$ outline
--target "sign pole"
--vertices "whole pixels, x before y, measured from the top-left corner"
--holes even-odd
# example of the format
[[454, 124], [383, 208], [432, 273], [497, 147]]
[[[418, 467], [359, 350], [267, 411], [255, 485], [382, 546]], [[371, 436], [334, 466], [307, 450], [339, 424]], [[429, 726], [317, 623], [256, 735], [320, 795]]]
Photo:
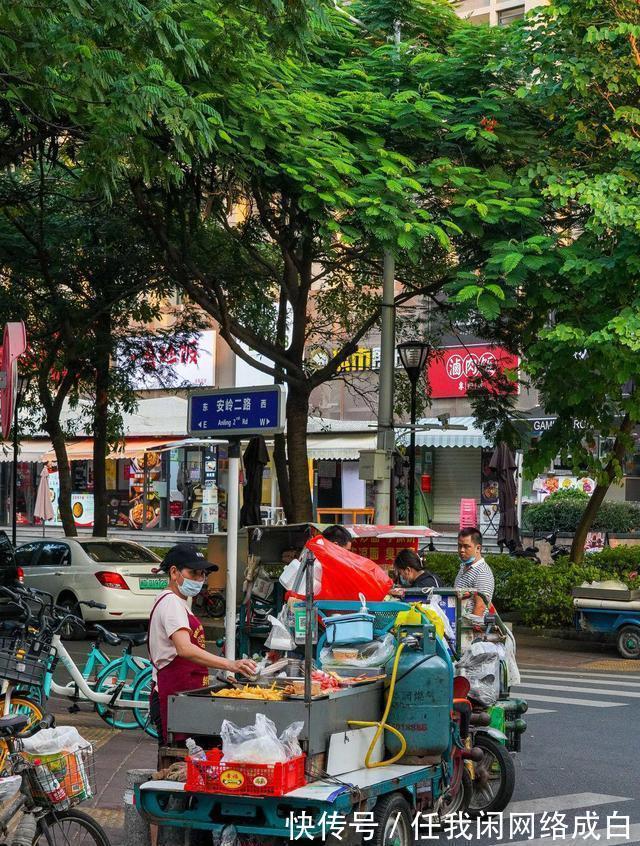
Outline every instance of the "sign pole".
[[19, 391], [17, 392], [14, 407], [13, 434], [13, 452], [12, 475], [12, 544], [15, 549], [17, 542], [17, 479], [18, 457], [19, 444], [18, 421]]
[[229, 440], [228, 454], [229, 462], [227, 500], [227, 564], [226, 587], [225, 638], [225, 657], [230, 660], [236, 660], [236, 618], [237, 586], [239, 511], [239, 480], [240, 458], [240, 438], [233, 438]]

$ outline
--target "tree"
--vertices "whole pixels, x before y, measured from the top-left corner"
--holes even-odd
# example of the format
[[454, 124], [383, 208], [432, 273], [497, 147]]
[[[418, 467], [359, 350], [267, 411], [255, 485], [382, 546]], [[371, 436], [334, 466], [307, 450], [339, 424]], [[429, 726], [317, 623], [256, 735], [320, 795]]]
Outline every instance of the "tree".
[[[132, 187], [145, 221], [165, 249], [169, 266], [190, 297], [218, 322], [222, 336], [237, 354], [287, 386], [288, 519], [305, 520], [312, 516], [307, 473], [306, 432], [311, 390], [331, 378], [380, 318], [379, 284], [385, 247], [396, 251], [399, 304], [427, 296], [435, 301], [447, 283], [464, 271], [471, 275], [487, 258], [488, 243], [532, 213], [529, 199], [508, 177], [519, 147], [520, 121], [501, 120], [513, 107], [490, 89], [493, 81], [483, 73], [486, 52], [496, 46], [501, 35], [476, 31], [459, 21], [446, 3], [415, 2], [400, 45], [389, 43], [388, 31], [367, 30], [363, 21], [375, 19], [376, 3], [349, 6], [349, 17], [338, 10], [330, 16], [330, 28], [318, 28], [306, 46], [306, 59], [292, 52], [274, 58], [263, 41], [253, 40], [223, 69], [231, 84], [210, 73], [197, 86], [216, 105], [221, 123], [212, 151], [196, 150], [180, 163], [182, 178], [173, 186], [132, 173]], [[329, 337], [337, 352], [321, 362], [308, 360], [307, 353]], [[501, 289], [493, 285], [480, 299], [481, 307], [495, 314]], [[162, 147], [180, 157], [170, 133], [162, 133]], [[506, 165], [492, 165], [498, 149]], [[463, 65], [475, 49], [475, 63]], [[490, 120], [502, 123], [498, 133]]]
[[531, 472], [540, 471], [559, 452], [572, 460], [577, 470], [595, 475], [598, 483], [573, 540], [572, 561], [581, 562], [587, 533], [610, 485], [623, 475], [623, 460], [632, 445], [632, 434], [640, 419], [640, 397], [637, 390], [640, 341], [640, 214], [637, 200], [640, 142], [638, 103], [640, 12], [636, 3], [626, 0], [578, 0], [570, 3], [558, 2], [513, 31], [512, 56], [508, 69], [512, 87], [529, 112], [532, 128], [537, 127], [539, 144], [531, 146], [528, 166], [520, 175], [545, 209], [536, 224], [517, 239], [501, 241], [482, 271], [472, 296], [491, 283], [503, 288], [503, 317], [497, 333], [524, 356], [524, 369], [547, 411], [557, 414], [558, 420], [527, 458]]
[[[77, 408], [79, 420], [85, 417], [85, 429], [93, 433], [94, 509], [94, 536], [107, 535], [106, 457], [122, 438], [122, 412], [134, 410], [137, 403], [132, 382], [135, 369], [127, 359], [131, 346], [162, 342], [162, 332], [152, 340], [134, 324], [146, 325], [159, 315], [161, 301], [158, 295], [167, 292], [171, 285], [159, 256], [137, 224], [136, 210], [121, 200], [115, 203], [78, 191], [75, 175], [53, 156], [48, 159], [45, 145], [35, 161], [24, 157], [23, 166], [0, 178], [2, 209], [0, 220], [0, 287], [4, 319], [23, 319], [27, 325], [30, 348], [26, 364], [36, 391], [31, 403], [33, 429], [45, 428], [53, 443], [60, 480], [59, 509], [66, 535], [75, 535], [75, 523], [71, 510], [71, 476], [66, 447], [67, 432], [60, 421], [65, 400]], [[185, 310], [170, 332], [179, 339], [188, 336], [195, 326], [191, 313]]]

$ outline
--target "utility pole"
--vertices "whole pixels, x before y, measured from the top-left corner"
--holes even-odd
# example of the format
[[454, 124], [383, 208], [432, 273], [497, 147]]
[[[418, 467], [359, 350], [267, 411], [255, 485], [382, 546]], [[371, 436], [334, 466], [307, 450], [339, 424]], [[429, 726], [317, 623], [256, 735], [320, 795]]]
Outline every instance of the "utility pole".
[[[378, 451], [384, 451], [386, 455], [384, 477], [376, 483], [375, 512], [376, 523], [386, 525], [390, 524], [392, 487], [391, 482], [391, 457], [395, 446], [393, 413], [394, 395], [395, 351], [395, 257], [390, 249], [386, 249], [384, 255], [382, 305], [380, 362], [377, 447]], [[397, 19], [394, 23], [394, 42], [396, 49], [396, 56], [399, 56], [401, 37], [401, 23]]]
[[395, 295], [394, 280], [395, 262], [394, 255], [390, 250], [386, 250], [384, 256], [380, 360], [377, 449], [385, 452], [388, 456], [385, 466], [385, 478], [377, 482], [376, 490], [375, 511], [376, 523], [386, 525], [390, 524], [392, 485], [391, 487], [391, 456], [394, 446], [393, 404], [394, 390], [395, 354]]

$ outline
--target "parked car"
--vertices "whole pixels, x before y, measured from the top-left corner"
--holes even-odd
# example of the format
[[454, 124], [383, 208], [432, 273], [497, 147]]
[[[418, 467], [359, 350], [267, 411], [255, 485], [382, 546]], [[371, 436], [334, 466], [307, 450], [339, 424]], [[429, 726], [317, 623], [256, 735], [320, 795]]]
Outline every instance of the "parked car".
[[[10, 540], [5, 531], [0, 530], [0, 585], [11, 589], [23, 581], [23, 574], [16, 564], [14, 550]], [[21, 616], [17, 607], [9, 597], [0, 594], [0, 630], [6, 630], [5, 622], [10, 623], [17, 620]]]
[[[114, 623], [119, 622], [136, 623], [148, 620], [154, 601], [167, 584], [167, 576], [156, 572], [160, 559], [150, 550], [135, 542], [103, 538], [71, 539], [42, 539], [22, 545], [15, 550], [15, 565], [23, 572], [25, 585], [51, 593], [58, 605], [64, 606], [86, 622]], [[77, 603], [84, 600], [93, 600], [107, 605], [105, 610], [88, 608]], [[77, 629], [65, 632], [67, 637], [81, 637], [82, 633]]]

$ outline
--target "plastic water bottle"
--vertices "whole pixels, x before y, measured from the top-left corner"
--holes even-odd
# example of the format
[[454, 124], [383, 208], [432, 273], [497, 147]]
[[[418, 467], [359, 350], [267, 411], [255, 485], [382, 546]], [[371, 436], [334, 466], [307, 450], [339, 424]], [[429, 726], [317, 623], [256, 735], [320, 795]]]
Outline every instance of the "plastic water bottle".
[[186, 741], [186, 746], [189, 757], [193, 760], [206, 760], [206, 753], [203, 748], [196, 744], [193, 738], [188, 738]]
[[42, 763], [41, 759], [36, 759], [34, 763], [36, 780], [51, 805], [57, 810], [64, 810], [70, 807], [71, 803], [64, 789], [50, 770]]

